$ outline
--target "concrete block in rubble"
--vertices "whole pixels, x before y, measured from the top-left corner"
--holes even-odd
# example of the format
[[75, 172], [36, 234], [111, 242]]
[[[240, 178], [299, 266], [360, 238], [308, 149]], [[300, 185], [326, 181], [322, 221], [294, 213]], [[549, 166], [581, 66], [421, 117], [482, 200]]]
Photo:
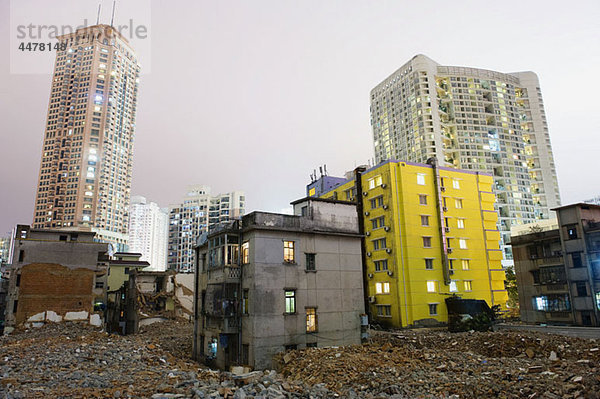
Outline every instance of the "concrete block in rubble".
[[80, 311], [76, 312], [67, 312], [64, 318], [67, 321], [77, 321], [86, 320], [87, 322], [88, 316], [88, 312], [86, 311]]
[[102, 322], [99, 314], [91, 314], [90, 317], [89, 323], [94, 326], [98, 327], [101, 326]]
[[63, 317], [57, 314], [56, 312], [52, 311], [47, 311], [46, 314], [46, 318], [45, 316], [46, 321], [54, 322], [55, 323], [59, 323], [62, 321]]

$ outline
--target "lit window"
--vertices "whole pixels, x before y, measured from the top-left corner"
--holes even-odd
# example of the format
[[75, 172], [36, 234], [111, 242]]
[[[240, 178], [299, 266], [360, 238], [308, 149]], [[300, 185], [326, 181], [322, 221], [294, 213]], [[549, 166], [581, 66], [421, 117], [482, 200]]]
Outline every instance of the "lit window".
[[429, 216], [423, 215], [421, 215], [421, 225], [424, 226], [429, 226]]
[[456, 189], [460, 189], [460, 184], [459, 180], [455, 179], [452, 180], [453, 184], [453, 188]]
[[242, 245], [242, 263], [245, 264], [249, 263], [249, 242], [244, 242]]
[[379, 294], [388, 294], [390, 291], [390, 287], [389, 282], [385, 282], [383, 283], [380, 282], [376, 283], [376, 293]]
[[284, 241], [284, 262], [289, 263], [294, 263], [295, 261], [294, 245], [294, 241]]
[[461, 209], [463, 208], [463, 204], [462, 199], [455, 199], [455, 208], [457, 209]]
[[317, 332], [317, 321], [316, 308], [306, 308], [306, 332], [309, 333], [313, 332]]
[[429, 310], [429, 315], [437, 315], [437, 308], [438, 304], [428, 304]]
[[435, 281], [427, 281], [427, 291], [430, 292], [437, 292], [437, 282]]
[[467, 249], [467, 243], [465, 239], [459, 239], [459, 248], [463, 249]]
[[292, 314], [296, 312], [295, 295], [295, 290], [286, 290], [285, 293], [285, 313]]
[[380, 186], [382, 183], [382, 176], [380, 175], [368, 180], [369, 181], [369, 189], [373, 189], [376, 187]]
[[472, 291], [472, 281], [464, 281], [464, 287], [465, 291]]
[[469, 270], [470, 266], [469, 261], [470, 260], [464, 259], [462, 261], [462, 270]]
[[462, 229], [464, 229], [465, 224], [464, 223], [464, 219], [457, 219], [457, 228]]
[[417, 174], [417, 184], [420, 185], [425, 185], [426, 183], [425, 178], [425, 174]]
[[456, 281], [451, 281], [449, 287], [449, 291], [452, 292], [456, 292], [458, 291]]
[[423, 247], [426, 248], [431, 248], [431, 237], [422, 237], [423, 241]]

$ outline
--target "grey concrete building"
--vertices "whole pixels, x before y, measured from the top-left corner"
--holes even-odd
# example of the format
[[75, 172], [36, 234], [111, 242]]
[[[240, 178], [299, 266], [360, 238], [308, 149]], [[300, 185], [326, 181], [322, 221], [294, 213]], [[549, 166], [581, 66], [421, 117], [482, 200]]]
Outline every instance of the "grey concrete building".
[[511, 238], [515, 260], [515, 270], [519, 295], [521, 319], [526, 322], [582, 325], [587, 326], [600, 326], [600, 206], [581, 203], [556, 208], [558, 225], [554, 227], [550, 224], [538, 226], [533, 225], [529, 232], [522, 230]]
[[353, 203], [313, 198], [293, 202], [294, 215], [254, 212], [245, 216], [241, 220], [207, 235], [196, 249], [197, 255], [194, 316], [194, 358], [220, 368], [227, 368], [233, 365], [246, 365], [256, 369], [273, 368], [273, 357], [276, 353], [293, 348], [356, 344], [361, 340], [361, 316], [364, 312], [362, 273], [361, 239], [356, 211]]
[[550, 210], [560, 205], [560, 196], [547, 122], [538, 77], [534, 72], [504, 73], [490, 70], [458, 66], [444, 66], [423, 55], [417, 55], [385, 79], [371, 91], [371, 116], [376, 162], [394, 159], [424, 163], [431, 157], [437, 156], [442, 166], [486, 172], [494, 176], [494, 192], [497, 198], [496, 205], [499, 215], [498, 227], [501, 235], [505, 266], [512, 265], [511, 247], [506, 244], [510, 238], [510, 230], [513, 225], [530, 223], [551, 217]]

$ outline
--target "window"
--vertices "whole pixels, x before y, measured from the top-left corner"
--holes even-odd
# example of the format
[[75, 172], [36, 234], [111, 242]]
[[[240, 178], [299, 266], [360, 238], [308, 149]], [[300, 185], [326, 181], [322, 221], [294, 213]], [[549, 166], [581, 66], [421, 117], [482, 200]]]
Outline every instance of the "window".
[[427, 195], [421, 194], [419, 194], [419, 204], [422, 205], [427, 205]]
[[96, 289], [100, 289], [104, 288], [104, 282], [100, 281], [96, 281], [95, 283], [95, 287]]
[[464, 282], [464, 290], [467, 291], [472, 291], [472, 281], [467, 280], [465, 281]]
[[457, 292], [458, 290], [456, 281], [451, 281], [449, 287], [449, 291], [452, 292]]
[[296, 243], [293, 241], [285, 241], [283, 242], [284, 246], [284, 262], [287, 263], [295, 263], [294, 244]]
[[391, 305], [378, 305], [376, 306], [377, 310], [377, 315], [380, 317], [391, 317]]
[[430, 303], [432, 304], [428, 304], [429, 310], [429, 315], [436, 315], [438, 314], [437, 311], [438, 304]]
[[576, 239], [578, 238], [576, 226], [570, 226], [572, 227], [567, 227], [567, 231], [568, 239]]
[[379, 186], [382, 185], [382, 176], [380, 175], [368, 180], [369, 182], [369, 189], [374, 189], [374, 188]]
[[417, 174], [417, 184], [420, 185], [424, 185], [426, 184], [425, 177], [427, 175], [423, 174], [419, 174], [421, 173]]
[[428, 270], [433, 270], [433, 259], [429, 258], [427, 259], [425, 259], [425, 268]]
[[16, 287], [19, 287], [20, 285], [21, 278], [21, 274], [17, 274], [16, 281]]
[[431, 237], [422, 237], [423, 241], [423, 247], [426, 248], [431, 248]]
[[124, 269], [124, 273], [128, 275], [130, 271], [128, 267], [125, 267]]
[[60, 235], [59, 238], [60, 241], [67, 241], [68, 237], [67, 235]]
[[296, 311], [295, 294], [295, 290], [285, 290], [285, 313], [288, 314], [294, 314]]
[[421, 215], [421, 225], [424, 226], [429, 226], [429, 216], [425, 215]]
[[249, 289], [245, 289], [243, 290], [242, 299], [242, 313], [245, 314], [249, 314]]
[[373, 219], [371, 219], [372, 224], [372, 228], [375, 229], [380, 228], [385, 226], [385, 218], [384, 216]]
[[463, 208], [463, 204], [462, 199], [455, 199], [455, 208], [457, 209], [461, 209]]
[[18, 261], [21, 262], [25, 261], [24, 260], [24, 250], [20, 250], [19, 253]]
[[316, 254], [312, 253], [306, 253], [306, 270], [309, 271], [315, 271], [316, 269]]
[[307, 342], [306, 344], [306, 348], [316, 348], [318, 346], [317, 342], [313, 342], [311, 343]]
[[249, 241], [248, 243], [247, 241], [242, 244], [242, 264], [248, 264], [249, 262]]
[[427, 281], [427, 292], [437, 292], [437, 281]]
[[383, 206], [383, 196], [379, 196], [370, 200], [371, 209], [375, 209], [380, 207]]
[[386, 243], [386, 238], [383, 238], [374, 240], [373, 241], [374, 250], [384, 249], [387, 248]]
[[375, 269], [375, 271], [383, 271], [388, 270], [388, 263], [387, 259], [383, 259], [385, 260], [378, 260], [374, 261]]
[[376, 290], [376, 294], [387, 294], [391, 291], [390, 290], [389, 282], [385, 282], [383, 283], [379, 282], [375, 284]]
[[318, 331], [317, 326], [317, 319], [316, 308], [306, 308], [306, 332], [309, 333], [316, 332]]
[[582, 297], [584, 297], [588, 295], [587, 292], [587, 286], [585, 281], [579, 281], [581, 282], [576, 282], [575, 284], [577, 295], [577, 296]]
[[572, 262], [574, 268], [579, 268], [583, 267], [583, 264], [581, 254], [580, 252], [576, 252], [571, 254]]
[[469, 270], [470, 268], [470, 261], [468, 259], [464, 259], [461, 261], [462, 265], [462, 270]]
[[536, 297], [532, 297], [533, 304], [535, 310], [546, 311], [563, 312], [571, 310], [569, 296], [568, 294], [552, 294], [550, 295], [545, 295]]
[[467, 241], [464, 239], [459, 239], [459, 248], [463, 249], [467, 249]]
[[464, 219], [457, 219], [457, 228], [462, 229], [464, 229], [465, 228]]
[[13, 313], [16, 313], [18, 308], [18, 300], [14, 300], [13, 305]]
[[289, 345], [284, 345], [284, 347], [286, 351], [291, 350], [295, 350], [297, 349], [297, 345], [295, 344], [291, 344]]
[[456, 179], [454, 179], [452, 180], [453, 188], [456, 189], [460, 189], [460, 181]]

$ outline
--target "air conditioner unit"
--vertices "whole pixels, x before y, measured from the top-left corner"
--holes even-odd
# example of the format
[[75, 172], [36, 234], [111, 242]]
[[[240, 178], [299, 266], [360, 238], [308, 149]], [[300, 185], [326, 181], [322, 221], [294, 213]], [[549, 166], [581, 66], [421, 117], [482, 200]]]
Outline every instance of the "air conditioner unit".
[[386, 232], [390, 231], [390, 227], [389, 226], [385, 226], [384, 229]]
[[384, 183], [380, 185], [382, 186], [381, 187], [385, 189], [387, 186], [388, 185]]
[[363, 213], [366, 215], [364, 216], [368, 216], [371, 214], [369, 213], [371, 212], [367, 211]]
[[386, 251], [386, 253], [390, 254], [392, 251], [392, 249], [391, 248], [387, 248]]
[[370, 236], [371, 233], [368, 231], [366, 232], [365, 233], [366, 236]]
[[442, 209], [444, 212], [448, 211], [448, 208], [444, 206]]
[[393, 276], [393, 271], [387, 271], [388, 276], [391, 276], [389, 277]]
[[368, 192], [364, 191], [363, 194], [363, 196], [367, 196], [368, 194]]
[[444, 228], [445, 232], [450, 232], [450, 228], [448, 227], [446, 227]]
[[373, 278], [374, 274], [373, 276], [373, 273], [369, 273], [368, 276], [369, 278]]
[[388, 205], [383, 205], [383, 209], [386, 210], [388, 209]]
[[452, 253], [453, 249], [452, 251], [452, 248], [448, 248], [447, 251], [447, 253]]
[[375, 303], [376, 301], [376, 297], [374, 296], [370, 296], [369, 299], [369, 303]]
[[441, 186], [440, 189], [443, 193], [444, 192], [446, 191], [446, 188], [443, 186]]
[[371, 252], [368, 252], [366, 253], [367, 257], [371, 257]]

